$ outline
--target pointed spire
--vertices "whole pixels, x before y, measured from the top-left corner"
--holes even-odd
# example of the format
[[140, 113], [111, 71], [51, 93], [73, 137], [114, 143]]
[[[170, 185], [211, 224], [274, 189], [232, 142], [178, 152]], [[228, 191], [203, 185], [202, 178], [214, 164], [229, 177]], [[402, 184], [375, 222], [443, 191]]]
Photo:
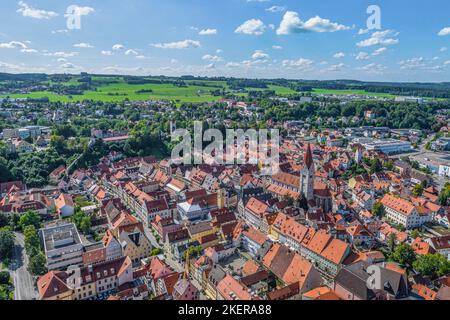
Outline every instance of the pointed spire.
[[310, 143], [308, 143], [306, 153], [304, 158], [304, 162], [307, 168], [310, 168], [313, 164], [313, 159], [312, 154], [311, 147]]

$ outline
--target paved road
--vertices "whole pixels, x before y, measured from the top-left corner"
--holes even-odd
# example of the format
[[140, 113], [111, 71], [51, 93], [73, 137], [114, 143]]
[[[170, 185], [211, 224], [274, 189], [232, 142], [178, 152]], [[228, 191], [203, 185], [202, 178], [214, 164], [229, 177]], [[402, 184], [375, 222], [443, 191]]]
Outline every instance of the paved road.
[[14, 281], [15, 292], [14, 293], [14, 300], [30, 300], [38, 298], [38, 294], [35, 287], [34, 282], [33, 276], [29, 273], [27, 269], [28, 265], [28, 257], [25, 252], [24, 245], [24, 238], [23, 234], [19, 233], [15, 233], [16, 238], [15, 242], [15, 246], [12, 260], [10, 265], [9, 270]]

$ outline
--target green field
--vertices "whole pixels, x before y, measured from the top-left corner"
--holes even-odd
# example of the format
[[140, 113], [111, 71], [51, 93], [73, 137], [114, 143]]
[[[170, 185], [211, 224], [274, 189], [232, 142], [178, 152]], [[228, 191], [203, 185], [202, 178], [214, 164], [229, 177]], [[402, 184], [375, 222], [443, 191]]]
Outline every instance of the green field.
[[[185, 80], [187, 87], [179, 87], [172, 84], [128, 84], [120, 77], [103, 77], [97, 76], [92, 78], [92, 82], [105, 84], [99, 84], [96, 91], [92, 90], [86, 91], [81, 95], [61, 95], [51, 92], [46, 91], [34, 92], [27, 94], [18, 94], [0, 95], [0, 98], [7, 98], [18, 99], [29, 98], [34, 99], [47, 98], [52, 102], [73, 102], [87, 100], [91, 100], [107, 102], [120, 102], [127, 99], [131, 101], [148, 100], [168, 100], [180, 103], [185, 102], [189, 103], [210, 102], [218, 101], [222, 97], [211, 95], [212, 91], [224, 89], [229, 92], [230, 91], [226, 81]], [[282, 96], [296, 93], [289, 88], [275, 85], [269, 85], [267, 89], [253, 88], [246, 88], [246, 91], [255, 91], [272, 90], [278, 95]], [[50, 85], [59, 84], [65, 86], [75, 86], [80, 84], [77, 78], [73, 78], [66, 82], [45, 82]], [[152, 90], [152, 92], [138, 92], [143, 90]], [[239, 96], [247, 96], [247, 93], [240, 93]]]
[[[47, 98], [52, 102], [74, 102], [86, 100], [90, 100], [106, 102], [121, 102], [125, 100], [135, 101], [146, 100], [166, 100], [173, 101], [179, 105], [181, 103], [197, 103], [218, 101], [222, 97], [212, 95], [212, 92], [219, 90], [225, 90], [225, 92], [234, 94], [241, 97], [247, 97], [249, 91], [264, 91], [268, 90], [275, 91], [276, 96], [287, 96], [298, 93], [288, 87], [268, 84], [267, 88], [254, 88], [248, 87], [243, 90], [231, 90], [226, 81], [204, 80], [183, 80], [187, 87], [182, 87], [170, 83], [129, 84], [123, 76], [92, 76], [91, 78], [93, 87], [97, 89], [85, 91], [80, 95], [65, 95], [47, 91], [34, 92], [27, 94], [8, 94], [0, 95], [0, 99], [5, 98], [19, 99], [28, 98], [34, 99]], [[338, 90], [313, 88], [312, 92], [313, 94], [373, 96], [394, 99], [395, 95], [384, 93], [375, 93], [357, 89], [347, 90]], [[49, 85], [57, 85], [71, 87], [75, 88], [81, 84], [78, 76], [73, 76], [64, 82], [48, 81], [42, 83]], [[162, 79], [155, 77], [148, 77], [144, 79], [171, 81], [167, 78]], [[141, 92], [147, 90], [152, 92]]]
[[395, 98], [395, 95], [384, 93], [380, 93], [368, 92], [364, 90], [339, 90], [323, 89], [319, 89], [315, 88], [314, 90], [313, 88], [313, 93], [318, 94], [340, 95], [357, 95], [366, 96], [364, 95], [371, 96], [380, 97], [391, 98]]
[[[88, 100], [93, 100], [107, 102], [115, 102], [122, 101], [126, 99], [133, 101], [144, 100], [169, 100], [179, 102], [211, 102], [219, 100], [220, 96], [212, 96], [209, 92], [218, 89], [211, 87], [199, 86], [177, 87], [171, 84], [151, 84], [137, 85], [122, 83], [116, 84], [109, 84], [98, 88], [97, 91], [86, 91], [81, 95], [75, 95], [71, 96], [65, 95], [60, 95], [50, 92], [34, 92], [27, 94], [20, 94], [0, 95], [0, 98], [30, 98], [37, 99], [46, 97], [53, 102], [64, 102]], [[152, 90], [152, 92], [137, 93], [142, 90]]]

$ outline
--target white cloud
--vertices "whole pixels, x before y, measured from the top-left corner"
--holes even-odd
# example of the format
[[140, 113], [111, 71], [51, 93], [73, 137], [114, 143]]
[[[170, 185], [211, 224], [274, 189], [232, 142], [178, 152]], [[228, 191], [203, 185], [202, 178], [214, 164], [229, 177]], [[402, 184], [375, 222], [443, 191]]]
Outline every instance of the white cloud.
[[227, 68], [237, 68], [241, 66], [241, 64], [236, 62], [230, 62], [225, 65]]
[[331, 21], [327, 19], [324, 19], [318, 16], [311, 18], [305, 22], [300, 19], [298, 13], [293, 11], [287, 11], [283, 17], [279, 27], [276, 32], [279, 35], [286, 35], [294, 33], [315, 32], [334, 32], [344, 30], [349, 30], [350, 27], [340, 24]]
[[297, 60], [283, 60], [282, 63], [283, 67], [296, 68], [304, 69], [310, 67], [313, 63], [313, 61], [309, 59], [301, 58]]
[[136, 51], [132, 49], [128, 49], [125, 53], [125, 55], [134, 55], [136, 56], [140, 54]]
[[438, 51], [443, 52], [447, 51], [447, 47], [443, 47]]
[[77, 43], [79, 44], [74, 44], [74, 47], [81, 48], [93, 48], [95, 47], [88, 43]]
[[20, 1], [18, 4], [20, 8], [16, 11], [22, 14], [22, 16], [27, 17], [29, 17], [37, 19], [50, 19], [59, 15], [56, 12], [43, 10], [34, 8], [27, 4], [23, 1]]
[[54, 30], [50, 32], [53, 34], [58, 34], [60, 33], [65, 34], [69, 33], [69, 30], [67, 29], [61, 29], [57, 30]]
[[235, 30], [235, 33], [239, 33], [251, 35], [256, 35], [258, 36], [264, 34], [267, 28], [264, 23], [261, 20], [257, 19], [251, 19], [246, 21]]
[[410, 70], [419, 69], [426, 67], [425, 59], [422, 57], [416, 57], [409, 59], [400, 61], [399, 63], [401, 67], [401, 69], [406, 69]]
[[343, 58], [347, 55], [344, 54], [346, 53], [340, 52], [337, 53], [332, 56], [337, 59]]
[[46, 56], [62, 57], [64, 58], [73, 57], [78, 55], [78, 52], [67, 52], [60, 51], [56, 52], [47, 52], [43, 54]]
[[216, 52], [217, 53], [219, 54], [223, 52], [223, 50], [221, 49], [217, 49]]
[[269, 58], [269, 55], [263, 51], [261, 50], [255, 50], [252, 56], [252, 59], [265, 59]]
[[339, 63], [339, 64], [332, 65], [326, 69], [327, 71], [334, 72], [338, 72], [342, 70], [342, 69], [346, 67], [347, 66], [343, 63]]
[[218, 33], [217, 29], [212, 29], [208, 28], [206, 29], [202, 29], [199, 33], [199, 35], [216, 35]]
[[370, 64], [366, 65], [360, 68], [360, 70], [367, 71], [365, 72], [379, 74], [383, 72], [383, 71], [387, 69], [387, 67], [383, 65], [379, 64], [372, 63]]
[[67, 17], [71, 17], [72, 15], [81, 16], [85, 16], [90, 14], [91, 13], [95, 12], [95, 9], [91, 7], [85, 6], [84, 7], [75, 5], [70, 7], [74, 8], [72, 9], [74, 10], [70, 13], [72, 14], [66, 14], [63, 16]]
[[221, 57], [216, 55], [214, 55], [207, 54], [203, 56], [202, 59], [205, 60], [213, 62], [219, 62], [225, 60]]
[[79, 68], [75, 65], [71, 63], [67, 62], [68, 63], [65, 63], [61, 65], [60, 64], [60, 68], [65, 69], [75, 69]]
[[372, 56], [377, 56], [385, 52], [387, 49], [386, 47], [382, 47], [376, 50], [372, 53]]
[[361, 35], [369, 33], [370, 30], [368, 29], [359, 29], [358, 34], [359, 35]]
[[368, 53], [364, 52], [359, 52], [356, 57], [356, 60], [366, 60], [370, 58]]
[[181, 41], [168, 43], [160, 43], [152, 44], [150, 45], [156, 48], [167, 49], [180, 49], [197, 48], [201, 47], [201, 43], [199, 41], [189, 40], [185, 40]]
[[125, 49], [125, 47], [121, 44], [116, 44], [112, 46], [112, 50], [115, 51], [120, 51]]
[[24, 48], [20, 50], [22, 53], [36, 53], [39, 52], [35, 49], [28, 48]]
[[274, 45], [273, 44], [272, 49], [277, 50], [282, 50], [283, 48], [283, 47], [278, 45]]
[[101, 53], [102, 55], [109, 56], [113, 55], [113, 52], [111, 51], [106, 50], [102, 50]]
[[273, 6], [269, 8], [265, 9], [265, 11], [274, 13], [279, 12], [285, 11], [286, 9], [287, 8], [283, 6], [279, 6], [275, 5], [276, 6]]
[[394, 45], [399, 43], [399, 40], [397, 39], [390, 38], [386, 39], [386, 37], [392, 34], [394, 32], [391, 30], [387, 30], [383, 31], [377, 31], [372, 34], [368, 39], [361, 41], [357, 43], [357, 46], [362, 47], [366, 47], [378, 45]]
[[443, 29], [439, 31], [438, 35], [441, 36], [445, 36], [450, 35], [450, 27], [447, 27], [443, 28]]
[[0, 48], [13, 49], [20, 48], [22, 49], [26, 49], [27, 47], [23, 42], [15, 41], [10, 41], [12, 42], [4, 43], [0, 43]]

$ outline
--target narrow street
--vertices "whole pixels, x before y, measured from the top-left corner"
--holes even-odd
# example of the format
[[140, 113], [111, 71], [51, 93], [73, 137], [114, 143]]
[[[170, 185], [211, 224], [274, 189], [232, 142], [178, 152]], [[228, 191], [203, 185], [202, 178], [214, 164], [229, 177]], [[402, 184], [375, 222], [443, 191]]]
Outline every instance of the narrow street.
[[33, 300], [38, 298], [38, 294], [35, 287], [34, 282], [33, 276], [29, 273], [27, 269], [28, 265], [28, 257], [26, 254], [24, 246], [24, 238], [23, 234], [15, 232], [15, 246], [11, 263], [9, 269], [14, 282], [15, 291], [14, 292], [14, 300]]

